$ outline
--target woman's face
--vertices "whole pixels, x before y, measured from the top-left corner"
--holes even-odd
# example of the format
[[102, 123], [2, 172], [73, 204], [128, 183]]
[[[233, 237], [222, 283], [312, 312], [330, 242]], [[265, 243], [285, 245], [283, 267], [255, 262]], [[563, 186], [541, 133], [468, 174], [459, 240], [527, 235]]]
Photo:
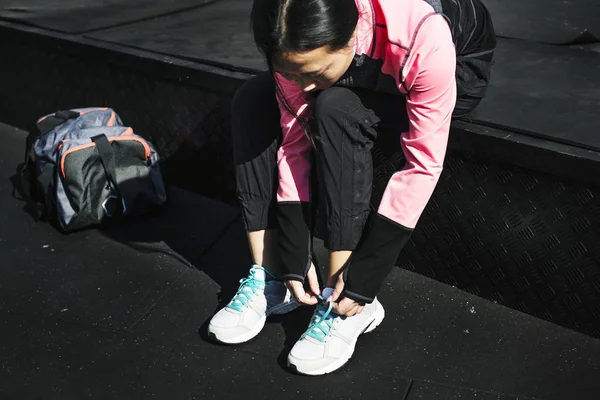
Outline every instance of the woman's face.
[[285, 79], [296, 82], [300, 89], [306, 92], [327, 89], [335, 83], [342, 77], [349, 67], [354, 57], [354, 39], [352, 39], [349, 45], [340, 50], [332, 51], [326, 46], [310, 51], [298, 53], [287, 53], [277, 59], [274, 63], [274, 67], [275, 71], [280, 73]]

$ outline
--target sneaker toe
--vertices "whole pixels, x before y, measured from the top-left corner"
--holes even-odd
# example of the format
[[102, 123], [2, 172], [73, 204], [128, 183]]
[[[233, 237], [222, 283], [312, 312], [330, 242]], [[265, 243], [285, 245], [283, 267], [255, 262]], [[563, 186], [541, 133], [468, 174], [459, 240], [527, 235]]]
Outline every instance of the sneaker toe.
[[337, 357], [327, 356], [325, 355], [326, 349], [325, 345], [314, 342], [309, 339], [302, 339], [295, 344], [288, 356], [288, 365], [293, 366], [299, 373], [308, 374], [312, 374], [317, 373], [323, 370], [327, 370], [327, 367], [338, 362]]
[[209, 334], [211, 334], [219, 341], [226, 343], [236, 343], [247, 334], [251, 331], [253, 326], [260, 322], [261, 317], [253, 312], [242, 313], [228, 308], [224, 308], [217, 313], [210, 321], [208, 329]]
[[210, 324], [215, 327], [222, 328], [229, 328], [237, 326], [242, 318], [243, 314], [237, 311], [227, 308], [223, 308], [212, 318]]

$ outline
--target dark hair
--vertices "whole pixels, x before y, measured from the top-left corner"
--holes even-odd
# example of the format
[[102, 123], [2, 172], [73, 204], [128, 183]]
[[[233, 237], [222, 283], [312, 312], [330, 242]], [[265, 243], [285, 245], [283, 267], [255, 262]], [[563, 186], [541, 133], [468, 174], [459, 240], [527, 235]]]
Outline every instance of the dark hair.
[[[337, 51], [348, 45], [358, 22], [358, 10], [353, 0], [254, 0], [251, 13], [251, 23], [256, 45], [265, 58], [270, 71], [274, 75], [273, 61], [277, 58], [291, 52], [300, 52], [309, 51], [326, 46], [332, 51]], [[296, 115], [306, 135], [312, 140], [311, 130], [307, 119]], [[288, 102], [284, 97], [280, 88], [276, 81], [276, 94], [290, 113], [294, 114]]]

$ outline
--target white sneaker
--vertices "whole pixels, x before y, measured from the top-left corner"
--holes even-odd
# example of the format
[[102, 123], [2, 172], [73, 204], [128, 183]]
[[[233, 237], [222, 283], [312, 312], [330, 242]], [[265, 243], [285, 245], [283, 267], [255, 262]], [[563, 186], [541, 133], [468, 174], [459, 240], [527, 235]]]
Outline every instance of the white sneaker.
[[283, 314], [291, 311], [299, 306], [289, 291], [282, 282], [275, 280], [267, 280], [267, 272], [263, 267], [255, 265], [251, 268], [247, 277], [240, 280], [240, 285], [235, 295], [227, 305], [214, 315], [209, 324], [208, 329], [209, 336], [220, 342], [228, 344], [237, 344], [246, 342], [258, 335], [264, 326], [268, 316], [272, 314]]
[[314, 313], [308, 329], [296, 343], [288, 356], [288, 366], [301, 374], [310, 375], [320, 375], [332, 372], [340, 368], [349, 361], [354, 351], [357, 340], [361, 334], [371, 332], [381, 323], [385, 316], [384, 308], [376, 298], [371, 304], [366, 304], [361, 313], [351, 317], [339, 316], [331, 311], [331, 303], [319, 303]]

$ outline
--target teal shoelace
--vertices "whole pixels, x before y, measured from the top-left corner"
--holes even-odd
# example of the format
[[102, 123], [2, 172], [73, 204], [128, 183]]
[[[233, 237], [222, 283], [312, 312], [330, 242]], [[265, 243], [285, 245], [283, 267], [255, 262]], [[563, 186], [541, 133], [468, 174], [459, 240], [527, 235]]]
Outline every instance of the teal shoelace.
[[310, 337], [322, 343], [330, 336], [334, 323], [337, 319], [342, 317], [332, 312], [333, 302], [324, 303], [325, 299], [318, 295], [320, 301], [317, 306], [317, 309], [308, 328], [302, 336], [301, 339], [305, 337]]
[[265, 281], [256, 278], [256, 270], [265, 270], [261, 267], [256, 266], [251, 268], [248, 276], [240, 280], [240, 287], [231, 301], [228, 305], [229, 308], [240, 312], [244, 310], [252, 300], [257, 293], [264, 290], [265, 286]]

